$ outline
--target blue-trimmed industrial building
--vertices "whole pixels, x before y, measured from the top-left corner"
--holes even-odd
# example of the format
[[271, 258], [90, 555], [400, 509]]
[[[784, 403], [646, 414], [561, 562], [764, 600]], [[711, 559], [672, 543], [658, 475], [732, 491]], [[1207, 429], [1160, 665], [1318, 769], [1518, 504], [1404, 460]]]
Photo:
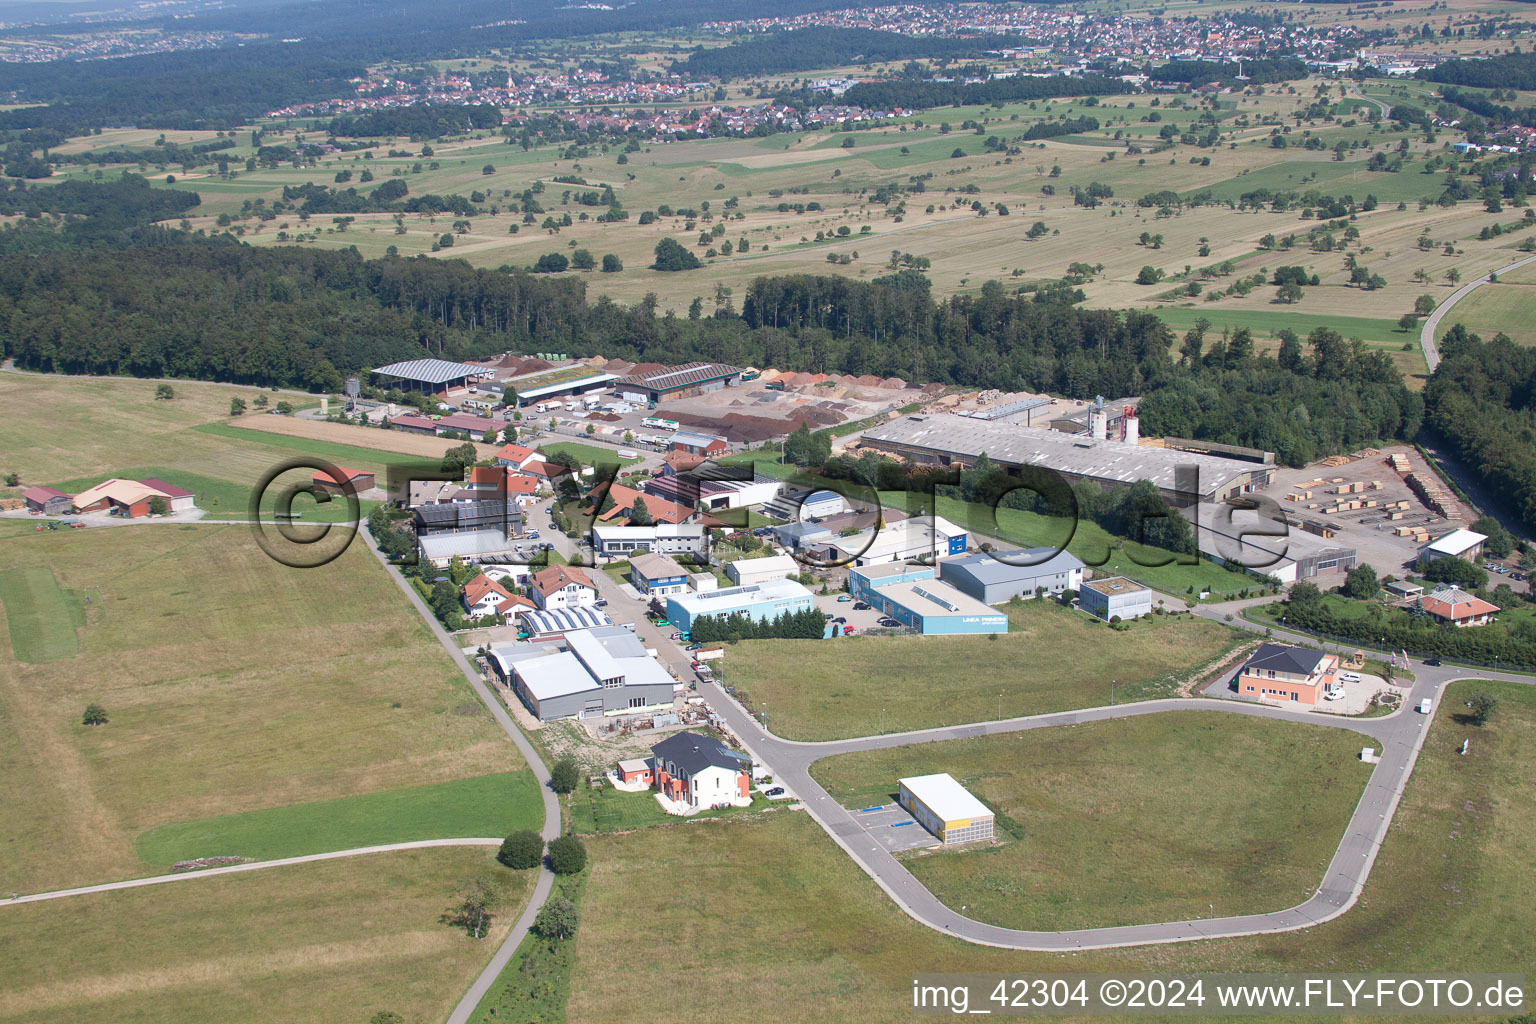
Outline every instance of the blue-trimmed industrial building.
[[1078, 591], [1082, 588], [1084, 563], [1065, 549], [1038, 547], [1022, 550], [978, 552], [941, 560], [938, 565], [939, 578], [985, 604], [996, 605], [1016, 598], [1029, 599], [1042, 591], [1051, 595], [1059, 595], [1067, 590]]
[[663, 597], [686, 592], [689, 588], [689, 575], [686, 569], [673, 559], [663, 555], [644, 553], [630, 558], [630, 582], [640, 594], [653, 597]]
[[674, 626], [683, 631], [691, 630], [694, 621], [701, 616], [728, 616], [739, 613], [758, 621], [769, 621], [787, 613], [802, 611], [814, 606], [813, 594], [806, 588], [794, 580], [780, 579], [743, 586], [674, 595], [667, 600], [667, 617]]
[[958, 635], [1008, 632], [1008, 619], [1006, 615], [936, 578], [933, 567], [897, 562], [888, 562], [849, 569], [849, 591], [856, 601], [862, 601], [908, 628], [915, 629], [924, 635]]

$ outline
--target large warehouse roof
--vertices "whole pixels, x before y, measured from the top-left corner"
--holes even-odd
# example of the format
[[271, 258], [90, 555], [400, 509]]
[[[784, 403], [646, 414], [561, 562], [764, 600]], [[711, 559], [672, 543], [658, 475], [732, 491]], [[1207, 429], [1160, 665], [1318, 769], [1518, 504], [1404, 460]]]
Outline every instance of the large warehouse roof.
[[1182, 490], [1175, 475], [1176, 467], [1198, 467], [1200, 494], [1205, 495], [1228, 487], [1234, 480], [1265, 472], [1264, 466], [1221, 457], [1131, 444], [1115, 440], [1099, 440], [1000, 422], [985, 422], [949, 414], [909, 415], [863, 432], [864, 442], [925, 450], [972, 460], [984, 453], [994, 462], [1010, 465], [1029, 465], [1074, 476], [1127, 485], [1146, 479], [1168, 493]]
[[478, 377], [492, 372], [489, 368], [479, 365], [429, 358], [394, 363], [373, 369], [372, 373], [428, 384], [442, 384], [468, 377]]
[[964, 819], [993, 818], [993, 811], [968, 791], [948, 773], [938, 773], [924, 776], [903, 778], [898, 781], [935, 815], [947, 822]]
[[1084, 563], [1068, 551], [1051, 547], [1037, 547], [1023, 550], [1002, 550], [974, 553], [945, 560], [942, 564], [945, 570], [963, 572], [984, 585], [1003, 585], [1076, 570], [1084, 568]]
[[668, 390], [685, 387], [721, 377], [730, 376], [740, 372], [739, 368], [724, 364], [701, 362], [695, 362], [667, 368], [657, 372], [630, 375], [622, 379], [621, 384], [637, 385], [659, 390]]

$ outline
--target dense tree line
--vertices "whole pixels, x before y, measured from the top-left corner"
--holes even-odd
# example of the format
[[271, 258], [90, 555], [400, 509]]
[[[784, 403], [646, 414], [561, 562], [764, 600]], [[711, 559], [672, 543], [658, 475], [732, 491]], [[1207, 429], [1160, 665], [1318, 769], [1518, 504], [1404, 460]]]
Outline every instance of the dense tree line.
[[863, 63], [889, 62], [919, 58], [946, 59], [978, 56], [987, 51], [1022, 44], [1022, 36], [990, 35], [963, 38], [939, 36], [913, 36], [871, 29], [807, 28], [751, 36], [723, 47], [698, 48], [685, 60], [674, 63], [673, 70], [686, 76], [728, 79], [736, 77], [790, 72]]
[[886, 81], [864, 82], [851, 87], [844, 95], [844, 102], [872, 109], [922, 109], [940, 106], [976, 105], [1028, 100], [1117, 94], [1129, 91], [1129, 86], [1119, 79], [1091, 75], [1075, 76], [1058, 75], [1047, 77], [1018, 77], [974, 83], [923, 81]]
[[713, 317], [661, 315], [652, 296], [626, 307], [604, 296], [589, 302], [580, 279], [469, 267], [462, 261], [390, 258], [365, 262], [354, 251], [328, 252], [291, 248], [261, 249], [203, 240], [178, 246], [0, 256], [0, 342], [25, 367], [59, 372], [176, 376], [334, 389], [341, 374], [422, 355], [465, 358], [512, 350], [554, 350], [667, 363], [701, 360], [1022, 391], [1049, 392], [1075, 397], [1143, 395], [1143, 430], [1265, 447], [1292, 464], [1375, 440], [1413, 436], [1422, 415], [1418, 397], [1402, 387], [1385, 355], [1345, 342], [1331, 331], [1313, 332], [1311, 357], [1290, 337], [1275, 358], [1256, 355], [1243, 332], [1204, 350], [1203, 339], [1186, 334], [1177, 362], [1171, 351], [1178, 339], [1156, 315], [1039, 302], [988, 281], [977, 295], [934, 301], [925, 290], [805, 275], [756, 279], [746, 290], [740, 314], [723, 308]]
[[1461, 628], [1440, 624], [1426, 615], [1391, 614], [1380, 606], [1371, 606], [1380, 612], [1364, 615], [1340, 615], [1328, 606], [1315, 585], [1305, 581], [1294, 586], [1286, 603], [1286, 625], [1349, 642], [1375, 646], [1385, 640], [1386, 646], [1420, 656], [1434, 656], [1490, 664], [1497, 658], [1502, 667], [1536, 667], [1536, 633], [1527, 626], [1510, 632], [1496, 626]]
[[335, 118], [329, 123], [329, 133], [338, 137], [404, 136], [414, 139], [429, 139], [476, 130], [499, 129], [501, 125], [501, 110], [493, 104], [457, 105], [422, 103], [408, 107], [394, 108]]
[[1432, 82], [1478, 88], [1527, 90], [1536, 89], [1536, 52], [1502, 54], [1489, 58], [1449, 60], [1417, 72], [1415, 77]]
[[1026, 141], [1032, 141], [1097, 130], [1099, 126], [1098, 120], [1090, 115], [1077, 118], [1067, 118], [1057, 121], [1042, 121], [1034, 124], [1020, 137]]
[[1207, 61], [1201, 60], [1171, 61], [1159, 67], [1147, 66], [1143, 72], [1157, 80], [1195, 85], [1211, 82], [1235, 82], [1239, 74], [1246, 75], [1250, 84], [1267, 84], [1305, 79], [1311, 74], [1302, 60], [1292, 57], [1244, 60], [1240, 67], [1236, 61]]
[[1439, 344], [1442, 360], [1424, 390], [1428, 425], [1448, 443], [1468, 470], [1505, 503], [1527, 528], [1536, 530], [1536, 350], [1516, 345], [1502, 333], [1485, 342], [1458, 323], [1447, 332]]
[[804, 610], [782, 613], [773, 619], [760, 621], [739, 612], [728, 615], [703, 615], [693, 618], [690, 630], [692, 640], [698, 643], [733, 642], [738, 640], [787, 638], [800, 639], [822, 639], [825, 634], [825, 615], [812, 606]]
[[176, 216], [200, 205], [200, 197], [194, 192], [152, 187], [145, 177], [126, 173], [116, 179], [97, 182], [73, 180], [50, 186], [29, 186], [22, 182], [13, 183], [0, 182], [0, 214], [34, 216], [45, 213], [97, 218], [99, 223], [131, 224], [144, 223]]

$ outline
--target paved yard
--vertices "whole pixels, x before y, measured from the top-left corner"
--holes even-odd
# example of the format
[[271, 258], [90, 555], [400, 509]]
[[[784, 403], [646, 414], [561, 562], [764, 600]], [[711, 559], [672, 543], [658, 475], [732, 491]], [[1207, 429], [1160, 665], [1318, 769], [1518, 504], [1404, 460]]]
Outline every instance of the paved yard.
[[939, 846], [938, 840], [930, 833], [907, 811], [899, 805], [894, 803], [871, 808], [853, 810], [854, 817], [870, 836], [883, 845], [886, 849], [895, 852]]

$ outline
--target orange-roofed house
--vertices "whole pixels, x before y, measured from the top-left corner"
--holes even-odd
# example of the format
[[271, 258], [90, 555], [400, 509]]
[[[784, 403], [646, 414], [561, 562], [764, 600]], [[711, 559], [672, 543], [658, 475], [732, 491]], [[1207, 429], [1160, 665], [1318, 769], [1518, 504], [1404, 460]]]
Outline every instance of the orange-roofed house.
[[[613, 506], [597, 516], [598, 520], [604, 522], [627, 521], [631, 514], [635, 501], [642, 498], [652, 521], [656, 523], [681, 524], [687, 523], [697, 515], [696, 510], [652, 495], [643, 495], [633, 488], [615, 483], [607, 487], [607, 496], [613, 499]], [[588, 497], [595, 502], [606, 504], [603, 494], [604, 486], [600, 485], [588, 492]]]
[[462, 589], [463, 604], [472, 616], [480, 616], [496, 614], [512, 614], [516, 607], [533, 608], [533, 603], [525, 598], [511, 593], [499, 583], [482, 573], [467, 582]]
[[529, 582], [536, 602], [541, 609], [588, 607], [596, 604], [598, 597], [597, 589], [590, 579], [580, 568], [568, 566], [551, 566], [531, 576]]
[[520, 471], [525, 469], [530, 463], [544, 461], [545, 456], [538, 450], [515, 444], [509, 443], [502, 447], [496, 454], [494, 461], [497, 466], [503, 466]]
[[1438, 588], [1429, 594], [1419, 597], [1419, 607], [1427, 614], [1439, 622], [1457, 627], [1481, 626], [1491, 623], [1495, 614], [1502, 610], [1498, 606], [1452, 586]]

